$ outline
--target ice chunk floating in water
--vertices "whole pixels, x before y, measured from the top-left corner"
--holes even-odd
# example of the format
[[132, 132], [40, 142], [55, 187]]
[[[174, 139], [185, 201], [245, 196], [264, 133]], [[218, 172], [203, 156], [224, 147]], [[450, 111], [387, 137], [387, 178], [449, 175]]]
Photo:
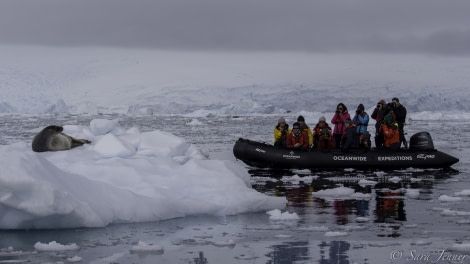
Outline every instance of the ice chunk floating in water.
[[209, 160], [197, 149], [183, 139], [166, 132], [156, 131], [141, 133], [135, 128], [127, 130], [118, 127], [117, 123], [94, 119], [89, 127], [68, 125], [64, 127], [64, 132], [72, 136], [85, 137], [94, 143], [67, 151], [36, 153], [32, 152], [30, 142], [22, 142], [0, 147], [0, 229], [45, 228], [100, 227], [113, 223], [123, 223], [153, 221], [200, 214], [227, 215], [285, 208], [286, 199], [266, 196], [252, 189], [249, 182], [249, 175], [243, 167], [231, 161]]

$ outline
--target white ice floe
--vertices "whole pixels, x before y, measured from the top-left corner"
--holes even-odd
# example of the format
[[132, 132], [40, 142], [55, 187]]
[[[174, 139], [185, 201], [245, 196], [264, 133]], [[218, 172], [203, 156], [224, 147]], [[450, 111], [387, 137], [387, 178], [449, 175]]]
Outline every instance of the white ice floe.
[[236, 242], [234, 240], [230, 239], [229, 240], [223, 241], [218, 241], [211, 243], [215, 246], [220, 247], [232, 247], [236, 245]]
[[135, 128], [125, 130], [119, 127], [115, 121], [91, 120], [90, 126], [64, 126], [64, 132], [74, 137], [90, 139], [92, 143], [66, 151], [37, 153], [32, 151], [30, 142], [21, 142], [0, 146], [0, 216], [0, 229], [35, 228], [103, 227], [111, 223], [121, 223], [153, 221], [200, 214], [227, 215], [285, 208], [287, 198], [271, 197], [251, 189], [250, 176], [244, 167], [232, 161], [224, 160], [210, 160], [193, 145], [170, 133], [156, 130], [141, 133]]
[[[470, 243], [462, 243], [460, 244], [453, 244], [453, 245], [449, 247], [449, 250], [455, 251], [468, 252], [470, 251]], [[467, 257], [468, 259], [468, 254]]]
[[395, 176], [393, 177], [392, 177], [388, 179], [390, 182], [397, 183], [403, 180], [402, 179], [402, 178]]
[[78, 250], [81, 248], [76, 244], [74, 243], [66, 245], [61, 244], [56, 242], [57, 241], [51, 241], [53, 242], [45, 243], [38, 242], [34, 244], [34, 248], [39, 251], [65, 251]]
[[369, 222], [370, 220], [370, 218], [368, 217], [358, 217], [354, 220], [357, 222], [361, 223], [365, 222]]
[[80, 262], [84, 259], [83, 258], [78, 256], [74, 256], [66, 259], [67, 261], [67, 262], [71, 263]]
[[460, 197], [454, 197], [446, 195], [441, 195], [438, 199], [439, 201], [444, 202], [456, 202], [464, 200]]
[[360, 181], [359, 179], [358, 185], [362, 186], [360, 187], [370, 186], [374, 186], [379, 182], [365, 179], [361, 179]]
[[339, 197], [350, 196], [354, 194], [355, 192], [355, 190], [351, 188], [345, 187], [338, 187], [336, 188], [323, 190], [319, 190], [319, 191], [313, 193], [313, 196], [318, 197], [326, 196], [335, 197]]
[[297, 175], [289, 176], [285, 176], [281, 178], [281, 181], [290, 183], [294, 185], [298, 185], [302, 182], [308, 184], [310, 184], [311, 183], [313, 179], [318, 178], [315, 176], [304, 176], [302, 177], [296, 174]]
[[446, 216], [470, 216], [470, 212], [465, 211], [461, 211], [448, 209], [444, 209], [441, 213], [441, 215]]
[[320, 232], [324, 232], [329, 231], [329, 228], [326, 226], [310, 226], [306, 227], [302, 227], [297, 230], [303, 231], [307, 231]]
[[419, 246], [430, 245], [432, 244], [432, 241], [420, 240], [416, 240], [418, 241], [413, 241], [409, 244], [411, 245], [415, 245]]
[[343, 198], [360, 199], [358, 200], [366, 199], [370, 199], [371, 195], [367, 193], [365, 193], [355, 192], [355, 190], [351, 188], [345, 187], [337, 187], [337, 188], [322, 190], [317, 191], [312, 194], [314, 197], [329, 198], [335, 199], [336, 198]]
[[139, 241], [136, 246], [135, 244], [130, 250], [131, 253], [138, 253], [147, 252], [145, 253], [151, 252], [156, 253], [160, 253], [160, 254], [164, 252], [164, 248], [162, 246], [156, 245], [148, 244], [142, 241]]
[[406, 189], [405, 195], [408, 197], [413, 198], [415, 199], [419, 197], [420, 193], [421, 192], [417, 189], [413, 189], [407, 188], [409, 189]]
[[470, 191], [469, 189], [465, 189], [467, 190], [463, 190], [458, 192], [453, 193], [457, 196], [470, 196]]
[[269, 211], [266, 213], [270, 215], [269, 219], [272, 220], [280, 221], [287, 220], [296, 220], [300, 219], [298, 215], [295, 213], [289, 213], [288, 211], [284, 212], [281, 212], [281, 210], [277, 209]]
[[0, 248], [0, 257], [15, 257], [27, 255], [34, 254], [34, 252], [27, 252], [19, 250], [15, 250], [12, 246], [11, 246], [4, 248]]
[[348, 236], [348, 232], [334, 231], [329, 231], [325, 233], [325, 236], [328, 237], [335, 237]]
[[189, 126], [199, 126], [204, 125], [204, 123], [197, 119], [192, 119], [191, 121], [186, 124]]

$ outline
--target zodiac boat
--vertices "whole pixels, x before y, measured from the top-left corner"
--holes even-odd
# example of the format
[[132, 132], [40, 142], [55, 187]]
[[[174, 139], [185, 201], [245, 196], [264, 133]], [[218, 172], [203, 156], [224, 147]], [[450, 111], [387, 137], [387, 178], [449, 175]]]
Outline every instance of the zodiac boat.
[[237, 140], [233, 148], [233, 152], [235, 157], [250, 166], [260, 168], [287, 169], [329, 169], [344, 168], [383, 169], [416, 168], [446, 168], [458, 162], [459, 159], [435, 149], [431, 136], [428, 132], [420, 132], [413, 135], [410, 139], [410, 144], [409, 149], [402, 149], [398, 151], [391, 151], [375, 149], [365, 150], [352, 150], [347, 153], [345, 153], [340, 150], [314, 150], [306, 151], [282, 148], [277, 148], [272, 145], [241, 138]]

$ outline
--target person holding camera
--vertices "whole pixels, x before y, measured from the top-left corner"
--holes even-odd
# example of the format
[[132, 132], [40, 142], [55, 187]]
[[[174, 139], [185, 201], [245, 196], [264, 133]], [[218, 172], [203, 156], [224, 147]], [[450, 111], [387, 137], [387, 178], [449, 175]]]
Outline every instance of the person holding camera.
[[335, 147], [335, 142], [332, 134], [332, 130], [328, 124], [326, 122], [326, 118], [323, 116], [321, 116], [318, 122], [314, 128], [312, 132], [314, 139], [314, 148], [319, 149], [334, 149]]
[[375, 144], [376, 148], [380, 148], [383, 146], [384, 142], [384, 136], [380, 128], [384, 122], [384, 120], [383, 120], [385, 116], [389, 111], [389, 110], [385, 101], [386, 100], [380, 100], [377, 104], [371, 116], [372, 118], [376, 120], [375, 129], [376, 127], [375, 140]]
[[274, 146], [283, 148], [286, 147], [286, 140], [289, 133], [289, 127], [284, 118], [285, 117], [280, 117], [277, 124], [274, 129]]
[[331, 121], [332, 124], [334, 124], [333, 135], [337, 149], [341, 149], [342, 137], [346, 130], [345, 121], [348, 119], [350, 119], [350, 115], [346, 107], [343, 103], [339, 103], [336, 108], [336, 112]]
[[356, 128], [354, 140], [354, 146], [355, 146], [359, 147], [360, 139], [363, 134], [367, 129], [369, 121], [369, 115], [365, 112], [365, 108], [363, 104], [359, 104], [356, 110], [356, 113], [352, 120], [352, 122], [355, 126]]

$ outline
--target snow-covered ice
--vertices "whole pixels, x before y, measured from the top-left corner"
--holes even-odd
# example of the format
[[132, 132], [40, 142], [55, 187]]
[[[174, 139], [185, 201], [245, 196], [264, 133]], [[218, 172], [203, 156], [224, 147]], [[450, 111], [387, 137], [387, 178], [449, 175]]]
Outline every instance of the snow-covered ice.
[[164, 252], [164, 248], [163, 247], [158, 245], [154, 245], [148, 244], [142, 241], [140, 241], [130, 249], [130, 252], [135, 253], [141, 253], [145, 252], [147, 253], [151, 252], [154, 253], [158, 253], [160, 254]]
[[272, 220], [276, 221], [291, 220], [298, 220], [300, 219], [298, 215], [295, 213], [291, 213], [287, 211], [283, 212], [282, 211], [278, 209], [274, 209], [274, 210], [269, 211], [266, 213], [270, 215], [269, 219]]
[[406, 189], [405, 195], [408, 197], [413, 198], [415, 199], [419, 197], [420, 193], [421, 192], [417, 189]]
[[470, 196], [470, 190], [466, 189], [468, 190], [464, 190], [457, 192], [455, 192], [455, 195], [460, 196]]
[[461, 197], [454, 197], [446, 195], [441, 195], [438, 199], [439, 201], [444, 202], [459, 202], [463, 200]]
[[433, 118], [433, 120], [469, 118], [470, 102], [468, 70], [468, 59], [464, 57], [415, 55], [415, 54], [324, 54], [296, 52], [203, 52], [85, 47], [67, 48], [28, 46], [10, 46], [4, 45], [0, 54], [0, 90], [2, 94], [0, 101], [0, 113], [36, 114], [47, 113], [95, 114], [104, 113], [116, 113], [134, 115], [181, 114], [209, 115], [274, 114], [333, 111], [337, 103], [342, 101], [351, 109], [362, 102], [369, 110], [381, 99], [389, 100], [398, 95], [410, 112], [415, 112], [413, 119]]
[[37, 242], [34, 246], [35, 249], [39, 251], [61, 251], [78, 250], [81, 248], [74, 243], [66, 245], [62, 245], [62, 244], [55, 242], [57, 241], [51, 241], [53, 242], [45, 243]]
[[163, 131], [140, 132], [134, 128], [124, 130], [118, 126], [118, 122], [94, 119], [88, 127], [68, 125], [64, 127], [64, 133], [79, 138], [87, 138], [93, 143], [66, 151], [38, 153], [32, 152], [30, 142], [22, 142], [0, 147], [0, 229], [35, 228], [103, 227], [111, 223], [124, 223], [153, 221], [200, 214], [226, 215], [285, 208], [286, 199], [264, 195], [252, 189], [246, 169], [232, 161], [207, 159], [194, 145], [186, 143], [184, 139]]

